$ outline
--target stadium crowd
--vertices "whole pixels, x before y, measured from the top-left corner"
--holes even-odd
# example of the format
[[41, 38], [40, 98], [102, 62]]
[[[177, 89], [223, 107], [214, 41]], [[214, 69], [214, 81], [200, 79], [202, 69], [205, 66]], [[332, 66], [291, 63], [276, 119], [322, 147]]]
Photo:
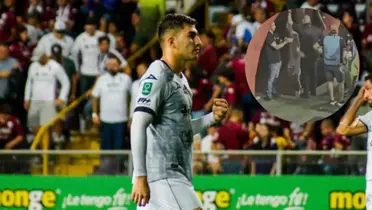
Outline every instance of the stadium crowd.
[[[108, 1], [70, 0], [31, 0], [27, 1], [5, 0], [0, 4], [1, 19], [0, 24], [0, 149], [28, 148], [40, 127], [55, 117], [57, 113], [79, 96], [89, 91], [90, 99], [54, 127], [52, 137], [53, 149], [62, 149], [69, 138], [69, 130], [97, 128], [101, 130], [101, 148], [109, 150], [130, 149], [129, 138], [130, 117], [133, 111], [130, 104], [134, 101], [139, 79], [152, 61], [160, 57], [156, 46], [133, 62], [126, 62], [128, 58], [135, 53], [153, 37], [154, 31], [143, 18], [144, 14], [137, 0]], [[280, 8], [275, 1], [265, 0], [234, 1], [230, 6], [231, 10], [219, 14], [220, 28], [213, 31], [199, 28], [203, 49], [197, 63], [187, 64], [184, 74], [188, 79], [193, 92], [192, 117], [197, 118], [211, 111], [213, 98], [224, 97], [231, 105], [228, 117], [222, 124], [211, 127], [205, 132], [195, 137], [194, 149], [207, 152], [213, 150], [343, 150], [354, 149], [365, 150], [363, 137], [353, 141], [347, 137], [338, 135], [335, 129], [345, 107], [329, 118], [317, 122], [301, 125], [279, 119], [263, 109], [255, 99], [246, 83], [244, 56], [250, 41], [255, 32], [265, 20], [286, 7]], [[372, 68], [372, 24], [366, 24], [366, 14], [372, 14], [372, 6], [366, 7], [363, 12], [358, 6], [367, 3], [360, 1], [343, 3], [331, 1], [307, 0], [295, 6], [288, 4], [288, 8], [310, 8], [323, 10], [342, 20], [353, 36], [361, 57], [361, 76]], [[194, 155], [194, 172], [198, 174], [239, 173], [262, 174], [275, 174], [275, 158], [262, 156], [252, 157], [201, 155]], [[292, 174], [363, 174], [364, 167], [355, 167], [359, 160], [353, 159], [354, 166], [346, 167], [345, 157], [302, 157], [285, 157], [283, 173]], [[102, 99], [106, 93], [103, 87], [104, 77], [115, 71], [120, 71], [121, 85], [119, 90], [128, 95]], [[225, 1], [210, 0], [211, 6], [222, 4], [226, 5]], [[102, 82], [95, 83], [97, 78], [101, 78]], [[124, 116], [117, 117], [118, 112]], [[58, 79], [59, 85], [54, 88]], [[110, 75], [115, 77], [117, 73]]]

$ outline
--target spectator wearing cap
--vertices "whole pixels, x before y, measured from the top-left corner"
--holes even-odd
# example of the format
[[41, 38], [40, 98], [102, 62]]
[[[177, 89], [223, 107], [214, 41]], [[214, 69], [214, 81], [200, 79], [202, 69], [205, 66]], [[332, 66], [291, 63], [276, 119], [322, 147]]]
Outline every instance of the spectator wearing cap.
[[4, 43], [0, 43], [0, 100], [8, 100], [10, 96], [11, 92], [10, 85], [10, 78], [13, 72], [16, 71], [20, 71], [20, 65], [18, 61], [14, 58], [9, 56], [9, 48], [8, 44]]
[[[92, 119], [94, 124], [100, 127], [101, 141], [100, 145], [102, 150], [120, 150], [124, 149], [124, 142], [127, 129], [129, 99], [132, 82], [129, 76], [120, 72], [120, 60], [114, 56], [110, 56], [107, 61], [107, 72], [100, 76], [97, 81], [92, 92], [93, 100], [93, 112]], [[116, 161], [115, 166], [111, 168], [112, 171], [117, 172], [119, 171], [119, 166]], [[104, 161], [99, 170], [100, 171], [105, 170]], [[111, 158], [107, 158], [107, 160], [112, 160]]]
[[0, 42], [11, 41], [15, 38], [17, 25], [15, 11], [15, 0], [6, 0], [8, 1], [4, 1], [2, 9], [4, 9], [4, 11], [1, 15], [0, 20]]
[[69, 97], [70, 95], [70, 101], [72, 101], [76, 99], [77, 90], [77, 86], [78, 80], [76, 68], [74, 62], [70, 58], [63, 55], [63, 50], [62, 46], [58, 44], [54, 44], [51, 48], [51, 52], [52, 56], [51, 58], [58, 62], [64, 69], [68, 77], [71, 84], [70, 85], [71, 89], [70, 90]]
[[[62, 66], [57, 62], [51, 59], [44, 53], [38, 56], [38, 60], [32, 63], [29, 68], [25, 90], [24, 103], [24, 107], [28, 113], [28, 125], [36, 135], [39, 128], [43, 125], [47, 123], [55, 117], [57, 113], [57, 108], [62, 108], [65, 103], [68, 99], [68, 94], [70, 90], [70, 82]], [[57, 98], [56, 99], [57, 87], [57, 82], [61, 83], [61, 89]]]
[[114, 48], [110, 47], [111, 43], [111, 41], [109, 37], [108, 36], [98, 37], [98, 41], [100, 52], [98, 60], [98, 64], [100, 69], [100, 72], [104, 72], [105, 70], [107, 59], [109, 55], [114, 56], [115, 56], [121, 61], [120, 68], [123, 72], [129, 75], [131, 75], [131, 70], [129, 67], [127, 62], [121, 54]]
[[98, 59], [100, 52], [98, 44], [98, 38], [106, 35], [102, 32], [96, 30], [96, 22], [94, 18], [89, 18], [85, 25], [85, 32], [81, 33], [75, 40], [72, 50], [72, 57], [78, 70], [79, 74], [80, 82], [80, 86], [79, 90], [81, 94], [83, 94], [93, 87], [97, 77], [103, 73], [99, 67], [98, 63]]
[[25, 26], [21, 26], [17, 28], [17, 33], [15, 41], [10, 45], [9, 49], [10, 55], [18, 60], [20, 64], [22, 69], [26, 70], [28, 67], [30, 63], [30, 59], [31, 51], [30, 47], [28, 45], [28, 32], [26, 27]]
[[[51, 51], [52, 47], [51, 46], [55, 44], [59, 44], [63, 48], [62, 53], [65, 57], [69, 56], [72, 50], [74, 43], [73, 39], [69, 36], [65, 34], [66, 27], [65, 23], [61, 21], [57, 21], [54, 25], [54, 31], [43, 36], [40, 40], [37, 46], [34, 50], [33, 54], [40, 54], [44, 53], [48, 56], [51, 56]], [[37, 60], [37, 56], [32, 58], [33, 62]]]

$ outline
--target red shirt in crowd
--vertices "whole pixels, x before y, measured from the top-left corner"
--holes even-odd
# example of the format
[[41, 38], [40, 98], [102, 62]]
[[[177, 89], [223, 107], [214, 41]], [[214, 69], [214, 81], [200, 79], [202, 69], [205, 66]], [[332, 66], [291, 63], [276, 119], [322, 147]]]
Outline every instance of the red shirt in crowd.
[[198, 63], [198, 64], [207, 74], [209, 78], [215, 71], [218, 65], [219, 61], [217, 49], [212, 45], [209, 45], [204, 48], [199, 56]]
[[208, 101], [212, 92], [213, 87], [213, 83], [206, 79], [201, 79], [197, 88], [191, 88], [193, 93], [193, 106], [192, 110], [195, 111], [203, 110], [204, 108], [204, 106]]
[[23, 130], [21, 125], [18, 119], [17, 118], [12, 116], [5, 122], [0, 122], [0, 149], [4, 149], [5, 147], [5, 145], [18, 136], [23, 136]]
[[30, 62], [31, 50], [31, 49], [21, 42], [18, 42], [18, 43], [10, 45], [9, 50], [10, 56], [16, 58], [19, 62], [22, 68], [23, 69], [27, 69], [28, 66]]
[[[344, 150], [348, 149], [350, 142], [350, 141], [347, 137], [337, 134], [333, 135], [330, 135], [324, 136], [321, 142], [321, 146], [323, 150], [331, 150], [333, 149]], [[342, 148], [340, 149], [336, 147], [336, 144], [339, 144]]]
[[235, 70], [235, 81], [239, 89], [240, 94], [244, 95], [249, 93], [250, 92], [248, 84], [245, 73], [245, 66], [244, 57], [238, 57], [232, 59], [229, 64], [230, 67]]
[[366, 40], [366, 49], [368, 50], [372, 50], [372, 23], [368, 23], [370, 24], [365, 25], [364, 32], [363, 30], [362, 38]]
[[225, 150], [238, 150], [242, 149], [244, 144], [249, 141], [249, 134], [247, 130], [245, 130], [241, 124], [234, 122], [228, 121], [227, 123], [222, 126], [218, 129], [218, 137], [217, 141], [223, 145]]
[[223, 98], [227, 101], [229, 105], [234, 105], [238, 104], [239, 101], [237, 100], [239, 99], [238, 94], [238, 89], [236, 84], [232, 83], [229, 87], [225, 87], [224, 91], [223, 92]]
[[15, 29], [17, 25], [16, 18], [15, 14], [12, 12], [6, 12], [2, 14], [1, 13], [0, 22], [0, 42], [10, 41], [9, 40], [9, 39], [11, 36], [11, 31]]

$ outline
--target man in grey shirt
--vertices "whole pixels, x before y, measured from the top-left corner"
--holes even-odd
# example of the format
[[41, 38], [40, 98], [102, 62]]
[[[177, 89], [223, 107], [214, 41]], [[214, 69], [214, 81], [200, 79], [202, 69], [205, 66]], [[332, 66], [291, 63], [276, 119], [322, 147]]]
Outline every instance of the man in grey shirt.
[[16, 70], [20, 68], [20, 66], [18, 62], [15, 58], [9, 56], [9, 49], [8, 45], [4, 43], [0, 43], [0, 100], [5, 100], [8, 98], [9, 94], [9, 78], [11, 74], [12, 70]]
[[225, 118], [228, 107], [227, 101], [223, 99], [215, 99], [212, 113], [198, 119], [192, 120], [191, 116], [192, 106], [192, 92], [186, 78], [182, 73], [185, 62], [196, 60], [200, 51], [201, 41], [197, 33], [195, 20], [182, 14], [171, 14], [166, 16], [158, 26], [158, 35], [163, 54], [162, 59], [153, 62], [141, 79], [136, 101], [131, 129], [131, 141], [134, 171], [132, 199], [139, 207], [148, 205], [146, 209], [153, 210], [171, 210], [176, 209], [189, 210], [202, 209], [201, 201], [197, 198], [192, 185], [192, 150], [193, 136], [209, 126]]

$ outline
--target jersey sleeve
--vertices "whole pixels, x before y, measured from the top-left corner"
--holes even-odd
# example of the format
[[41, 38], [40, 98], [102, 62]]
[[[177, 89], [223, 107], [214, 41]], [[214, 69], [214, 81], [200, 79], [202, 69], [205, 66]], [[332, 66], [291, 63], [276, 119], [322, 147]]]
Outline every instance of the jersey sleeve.
[[167, 84], [164, 76], [149, 73], [145, 75], [144, 75], [142, 80], [140, 82], [139, 87], [137, 91], [137, 97], [134, 106], [135, 106], [134, 111], [135, 112], [146, 112], [154, 116], [156, 116], [156, 114], [159, 110], [159, 108], [164, 100], [166, 96], [166, 84]]
[[358, 117], [359, 121], [363, 123], [366, 127], [369, 132], [371, 130], [372, 120], [372, 111], [370, 111], [364, 115]]

